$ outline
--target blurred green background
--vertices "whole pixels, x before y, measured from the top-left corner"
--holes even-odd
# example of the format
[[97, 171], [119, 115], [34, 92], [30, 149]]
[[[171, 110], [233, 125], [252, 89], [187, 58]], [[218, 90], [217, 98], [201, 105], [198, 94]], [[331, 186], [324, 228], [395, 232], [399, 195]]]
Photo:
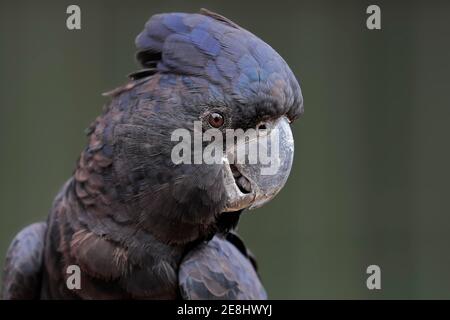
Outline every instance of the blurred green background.
[[[178, 11], [195, 12], [204, 7], [227, 16], [265, 40], [285, 58], [301, 82], [305, 100], [305, 117], [294, 125], [296, 148], [294, 167], [286, 187], [276, 199], [266, 206], [243, 216], [239, 231], [258, 258], [263, 281], [271, 298], [450, 298], [450, 194], [450, 152], [449, 147], [450, 95], [450, 2], [375, 1], [381, 7], [382, 31], [368, 31], [366, 24], [368, 1], [132, 1], [25, 1], [17, 0], [0, 3], [0, 254], [2, 261], [12, 237], [26, 224], [45, 219], [54, 197], [74, 168], [75, 162], [86, 141], [83, 131], [101, 110], [106, 100], [99, 94], [126, 82], [125, 75], [138, 68], [134, 60], [134, 39], [150, 16], [156, 13]], [[75, 3], [82, 8], [82, 31], [66, 30], [66, 7]], [[366, 267], [371, 264], [380, 265], [382, 272], [382, 290], [369, 291], [366, 287]]]

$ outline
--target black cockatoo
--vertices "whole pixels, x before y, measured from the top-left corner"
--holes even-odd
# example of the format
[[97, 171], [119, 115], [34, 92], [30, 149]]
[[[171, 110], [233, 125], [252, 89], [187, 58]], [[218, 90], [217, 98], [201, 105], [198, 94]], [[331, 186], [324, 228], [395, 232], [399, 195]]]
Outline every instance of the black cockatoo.
[[[7, 253], [2, 290], [2, 299], [263, 299], [267, 296], [257, 274], [255, 261], [243, 243], [233, 231], [243, 210], [260, 206], [273, 198], [286, 182], [293, 161], [293, 139], [289, 124], [303, 114], [303, 100], [299, 84], [287, 64], [269, 45], [225, 17], [203, 9], [199, 14], [170, 13], [153, 15], [136, 39], [137, 57], [143, 69], [130, 75], [130, 83], [109, 93], [111, 101], [88, 129], [88, 144], [81, 154], [74, 172], [55, 199], [47, 221], [29, 226], [16, 235]], [[278, 171], [267, 175], [261, 174], [261, 163], [235, 163], [229, 159], [230, 149], [225, 147], [221, 163], [178, 163], [173, 160], [173, 149], [180, 141], [174, 141], [171, 134], [179, 128], [193, 134], [213, 128], [224, 135], [227, 129], [261, 129], [261, 135], [271, 136], [274, 131], [278, 134]], [[79, 266], [81, 281], [81, 288], [68, 288], [69, 266]], [[251, 141], [235, 139], [231, 148], [235, 153], [239, 142], [248, 147]], [[199, 130], [192, 124], [200, 122]]]

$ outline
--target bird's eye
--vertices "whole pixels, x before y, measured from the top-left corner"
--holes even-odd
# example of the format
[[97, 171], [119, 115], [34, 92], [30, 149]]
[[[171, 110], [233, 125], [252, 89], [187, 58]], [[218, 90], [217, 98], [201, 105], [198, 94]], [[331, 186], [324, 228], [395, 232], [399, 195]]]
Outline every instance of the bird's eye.
[[224, 118], [221, 114], [217, 112], [214, 112], [209, 115], [208, 121], [211, 126], [215, 128], [219, 128], [219, 127], [223, 126], [224, 122]]

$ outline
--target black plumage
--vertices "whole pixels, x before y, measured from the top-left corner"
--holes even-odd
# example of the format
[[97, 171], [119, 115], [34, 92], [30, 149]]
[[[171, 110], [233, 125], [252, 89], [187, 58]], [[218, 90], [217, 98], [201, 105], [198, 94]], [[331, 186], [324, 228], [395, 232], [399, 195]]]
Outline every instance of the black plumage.
[[[137, 57], [144, 69], [130, 75], [131, 82], [110, 92], [111, 101], [88, 129], [88, 145], [82, 152], [73, 175], [64, 186], [56, 198], [47, 222], [30, 226], [17, 235], [8, 252], [5, 268], [2, 297], [8, 299], [174, 299], [178, 298], [195, 299], [207, 298], [246, 299], [265, 298], [266, 294], [257, 275], [254, 259], [236, 234], [229, 232], [237, 225], [242, 209], [225, 212], [228, 196], [224, 179], [224, 166], [219, 164], [206, 165], [174, 164], [171, 160], [171, 151], [175, 142], [170, 140], [170, 133], [179, 127], [192, 131], [192, 123], [207, 113], [218, 109], [226, 116], [228, 128], [251, 128], [261, 122], [287, 117], [291, 122], [303, 113], [303, 101], [299, 85], [286, 63], [270, 46], [226, 18], [208, 11], [197, 14], [164, 14], [153, 16], [136, 40], [138, 51]], [[68, 265], [79, 265], [82, 271], [81, 290], [69, 290], [66, 285]]]

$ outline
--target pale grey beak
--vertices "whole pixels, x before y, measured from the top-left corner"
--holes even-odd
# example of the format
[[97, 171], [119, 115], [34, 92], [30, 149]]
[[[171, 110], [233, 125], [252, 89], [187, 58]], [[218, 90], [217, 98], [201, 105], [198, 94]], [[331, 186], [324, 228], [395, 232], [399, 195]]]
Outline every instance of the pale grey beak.
[[[225, 167], [224, 174], [225, 186], [227, 193], [227, 203], [224, 211], [229, 212], [241, 210], [246, 208], [251, 209], [259, 207], [272, 200], [275, 196], [284, 186], [288, 178], [292, 166], [294, 151], [294, 142], [288, 119], [284, 116], [276, 120], [264, 123], [265, 129], [257, 131], [256, 138], [250, 139], [239, 139], [232, 149], [227, 150], [227, 156], [224, 162]], [[245, 162], [239, 160], [239, 153], [245, 155]]]

